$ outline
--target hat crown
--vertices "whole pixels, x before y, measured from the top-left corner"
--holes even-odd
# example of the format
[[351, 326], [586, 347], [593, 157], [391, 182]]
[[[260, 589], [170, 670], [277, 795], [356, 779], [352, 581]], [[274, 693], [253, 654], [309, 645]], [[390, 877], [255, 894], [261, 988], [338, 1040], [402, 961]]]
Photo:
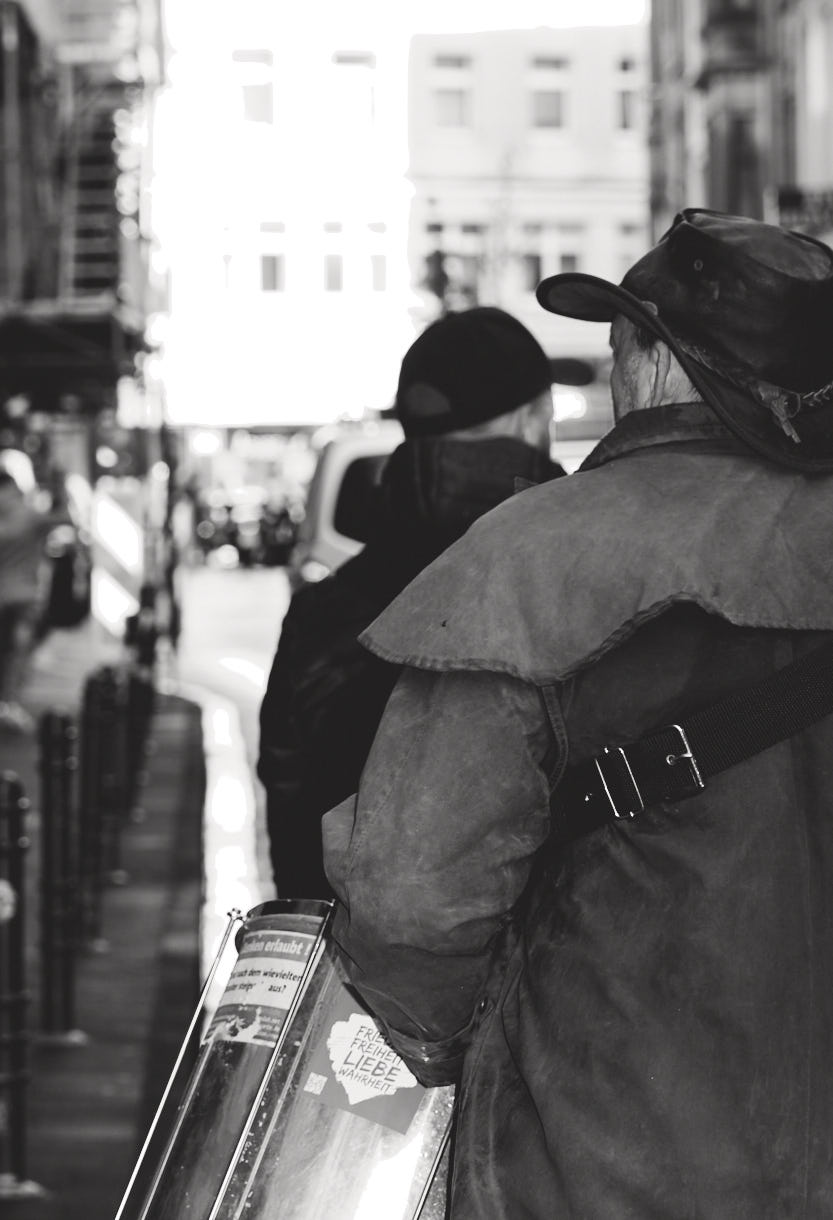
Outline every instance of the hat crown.
[[828, 338], [833, 307], [833, 251], [813, 238], [757, 221], [701, 209], [688, 209], [680, 213], [658, 243], [626, 273], [621, 286], [643, 300], [652, 300], [668, 330], [729, 362], [746, 367], [758, 377], [790, 390], [807, 391], [833, 379], [833, 346]]
[[495, 306], [480, 306], [464, 311], [448, 313], [429, 325], [408, 349], [402, 361], [394, 409], [407, 436], [434, 435], [464, 429], [513, 410], [536, 397], [553, 382], [549, 361], [538, 341], [518, 319]]

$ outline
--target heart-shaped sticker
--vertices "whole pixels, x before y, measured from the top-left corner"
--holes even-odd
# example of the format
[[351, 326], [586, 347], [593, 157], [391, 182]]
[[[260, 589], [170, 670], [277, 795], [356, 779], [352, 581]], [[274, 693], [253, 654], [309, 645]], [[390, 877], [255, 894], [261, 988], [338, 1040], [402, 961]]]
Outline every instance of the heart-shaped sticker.
[[417, 1085], [416, 1079], [404, 1063], [386, 1041], [370, 1017], [363, 1013], [353, 1012], [348, 1019], [335, 1022], [327, 1039], [327, 1046], [335, 1078], [343, 1087], [351, 1104], [355, 1104], [375, 1098], [391, 1096], [403, 1088], [411, 1088]]

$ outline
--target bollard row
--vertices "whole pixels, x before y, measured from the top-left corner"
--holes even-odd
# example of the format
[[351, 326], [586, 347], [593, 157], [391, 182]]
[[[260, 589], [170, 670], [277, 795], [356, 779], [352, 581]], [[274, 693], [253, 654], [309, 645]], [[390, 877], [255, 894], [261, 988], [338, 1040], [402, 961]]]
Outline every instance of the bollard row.
[[[101, 946], [103, 895], [106, 885], [126, 881], [121, 862], [121, 835], [133, 809], [154, 702], [154, 687], [148, 670], [120, 670], [108, 665], [90, 675], [85, 685], [78, 719], [52, 710], [42, 717], [39, 728], [39, 770], [41, 803], [40, 968], [41, 1025], [43, 1037], [69, 1044], [86, 1041], [76, 1026], [75, 973], [80, 950]], [[26, 1100], [30, 998], [26, 982], [26, 925], [28, 900], [24, 862], [29, 843], [24, 822], [28, 803], [19, 777], [9, 772], [0, 774], [0, 1199], [20, 1198], [40, 1189], [26, 1180], [27, 1127]]]
[[41, 723], [42, 866], [41, 870], [42, 1026], [48, 1034], [67, 1034], [75, 1028], [74, 995], [74, 966], [79, 948], [103, 948], [103, 897], [107, 886], [127, 882], [122, 863], [121, 838], [133, 810], [153, 706], [154, 688], [149, 677], [107, 666], [91, 674], [84, 687], [79, 723], [57, 712], [46, 713]]
[[24, 817], [28, 804], [19, 778], [12, 772], [2, 772], [0, 776], [0, 1115], [0, 1198], [10, 1193], [9, 1187], [26, 1182], [26, 1103], [29, 1030], [28, 1025], [29, 994], [26, 987], [24, 930], [25, 918], [24, 856], [29, 845], [25, 830]]
[[78, 727], [68, 714], [47, 712], [40, 721], [40, 781], [42, 818], [41, 841], [41, 1026], [46, 1035], [66, 1034], [75, 1029], [75, 967], [79, 938], [79, 805], [75, 794], [78, 769]]

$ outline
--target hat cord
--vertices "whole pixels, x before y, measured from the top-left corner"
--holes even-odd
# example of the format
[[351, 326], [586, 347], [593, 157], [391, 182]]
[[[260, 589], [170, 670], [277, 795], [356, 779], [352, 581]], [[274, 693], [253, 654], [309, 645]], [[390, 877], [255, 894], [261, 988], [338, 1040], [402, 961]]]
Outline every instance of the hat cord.
[[796, 443], [800, 443], [801, 439], [790, 421], [803, 410], [816, 408], [830, 403], [833, 398], [833, 381], [806, 393], [792, 391], [754, 377], [739, 367], [724, 362], [698, 346], [682, 340], [675, 336], [679, 345], [690, 357], [710, 370], [725, 381], [748, 393], [759, 403], [770, 411], [785, 434]]

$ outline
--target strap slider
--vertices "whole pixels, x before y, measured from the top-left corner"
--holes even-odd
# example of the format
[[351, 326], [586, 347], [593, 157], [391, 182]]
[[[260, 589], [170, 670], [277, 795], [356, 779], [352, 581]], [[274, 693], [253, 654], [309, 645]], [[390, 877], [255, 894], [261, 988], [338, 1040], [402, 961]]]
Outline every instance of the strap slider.
[[604, 792], [615, 818], [620, 819], [626, 818], [631, 819], [644, 810], [645, 804], [624, 749], [620, 747], [605, 747], [600, 755], [595, 757], [594, 763], [603, 787]]
[[694, 795], [705, 788], [705, 784], [685, 731], [681, 725], [673, 724], [666, 727], [666, 731], [675, 731], [679, 737], [679, 752], [669, 752], [664, 759], [667, 766], [676, 768], [682, 763], [687, 775], [674, 774], [674, 795], [677, 800]]

